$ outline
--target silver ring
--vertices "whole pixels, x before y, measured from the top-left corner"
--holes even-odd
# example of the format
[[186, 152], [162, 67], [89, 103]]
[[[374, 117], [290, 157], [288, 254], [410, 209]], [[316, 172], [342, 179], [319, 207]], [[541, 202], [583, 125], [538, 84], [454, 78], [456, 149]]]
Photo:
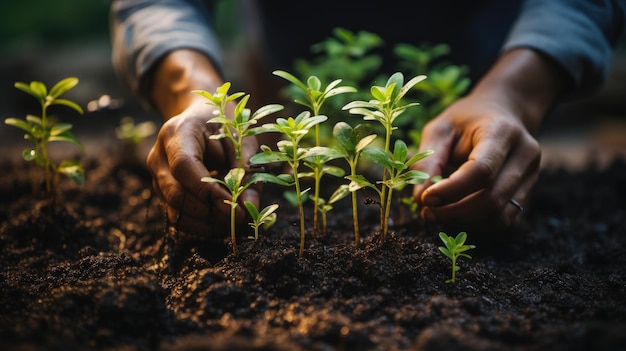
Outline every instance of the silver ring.
[[514, 206], [520, 211], [524, 211], [524, 209], [522, 205], [514, 199], [512, 197], [509, 201], [509, 203], [510, 203]]

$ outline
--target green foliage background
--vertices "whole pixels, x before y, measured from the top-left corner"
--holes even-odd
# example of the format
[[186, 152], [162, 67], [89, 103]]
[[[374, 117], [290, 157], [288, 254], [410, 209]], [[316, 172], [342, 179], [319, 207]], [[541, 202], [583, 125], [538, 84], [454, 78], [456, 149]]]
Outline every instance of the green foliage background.
[[0, 50], [18, 49], [25, 46], [52, 46], [68, 42], [93, 39], [108, 40], [108, 20], [109, 0], [32, 0], [8, 1], [0, 1]]

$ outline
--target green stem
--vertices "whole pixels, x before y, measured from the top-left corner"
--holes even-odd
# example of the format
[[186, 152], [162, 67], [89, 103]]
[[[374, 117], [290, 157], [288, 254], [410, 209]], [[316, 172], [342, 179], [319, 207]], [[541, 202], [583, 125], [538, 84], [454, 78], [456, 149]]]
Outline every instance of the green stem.
[[[356, 191], [353, 191], [351, 195], [352, 199], [353, 224], [355, 239], [355, 246], [359, 247], [360, 243], [360, 237], [358, 217], [358, 202]], [[351, 174], [354, 178], [356, 176], [356, 161], [350, 163]]]
[[455, 283], [456, 269], [456, 257], [453, 257], [452, 262], [452, 268], [451, 277], [452, 275], [451, 282], [454, 283]]
[[389, 187], [389, 190], [387, 194], [385, 206], [385, 214], [384, 218], [385, 218], [383, 230], [383, 239], [386, 238], [388, 231], [388, 226], [390, 214], [391, 205], [392, 199], [392, 195], [393, 189]]
[[313, 210], [313, 227], [314, 231], [316, 231], [318, 226], [318, 208], [320, 189], [321, 178], [321, 174], [320, 170], [317, 166], [319, 164], [318, 162], [315, 168], [314, 169], [314, 185]]
[[233, 202], [231, 205], [230, 221], [231, 237], [231, 242], [233, 250], [233, 255], [237, 255], [236, 232], [236, 200], [233, 196]]
[[[380, 224], [382, 229], [383, 239], [386, 237], [387, 231], [388, 214], [385, 210], [383, 204], [387, 203], [387, 199], [389, 196], [387, 193], [387, 187], [385, 183], [388, 177], [387, 169], [383, 168], [383, 172], [381, 184], [380, 203]], [[385, 125], [385, 152], [390, 153], [390, 146], [392, 126], [390, 122]], [[387, 121], [391, 121], [391, 116], [387, 116]]]
[[298, 201], [298, 205], [300, 217], [300, 243], [299, 254], [300, 258], [303, 255], [305, 242], [305, 227], [304, 212], [303, 203], [301, 195], [300, 184], [298, 178], [297, 165], [298, 165], [296, 161], [294, 168], [293, 166], [295, 184], [295, 189]]

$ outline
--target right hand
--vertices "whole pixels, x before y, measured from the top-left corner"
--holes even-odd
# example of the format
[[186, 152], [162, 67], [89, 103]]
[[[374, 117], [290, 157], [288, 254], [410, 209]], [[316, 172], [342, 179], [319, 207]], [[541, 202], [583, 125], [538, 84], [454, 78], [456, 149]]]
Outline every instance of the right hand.
[[[153, 176], [153, 189], [161, 200], [170, 225], [181, 231], [215, 241], [223, 241], [227, 238], [229, 231], [230, 206], [223, 201], [232, 199], [230, 193], [221, 184], [201, 182], [201, 178], [206, 176], [223, 177], [231, 168], [236, 166], [235, 154], [231, 142], [226, 139], [213, 140], [208, 137], [217, 131], [219, 124], [206, 123], [213, 115], [214, 107], [207, 105], [203, 102], [195, 102], [181, 113], [169, 119], [163, 124], [156, 141], [147, 158], [147, 165]], [[258, 145], [255, 137], [249, 137], [244, 141], [243, 154], [244, 164], [257, 151]], [[240, 202], [250, 201], [258, 206], [260, 194], [257, 188], [249, 187], [240, 198]], [[237, 206], [236, 217], [238, 222], [243, 221], [246, 217], [244, 206]]]

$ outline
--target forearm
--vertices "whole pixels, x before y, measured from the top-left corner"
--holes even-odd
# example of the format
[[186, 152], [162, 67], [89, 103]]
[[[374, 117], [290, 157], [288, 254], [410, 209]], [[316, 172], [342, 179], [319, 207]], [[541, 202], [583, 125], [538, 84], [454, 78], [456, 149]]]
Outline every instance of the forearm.
[[197, 51], [184, 49], [171, 52], [156, 66], [151, 78], [148, 89], [152, 103], [158, 110], [165, 120], [180, 113], [193, 104], [206, 102], [204, 98], [197, 94], [193, 94], [191, 90], [204, 90], [212, 92], [218, 87], [223, 84], [223, 80], [211, 61], [203, 54]]
[[518, 48], [504, 53], [493, 67], [477, 85], [469, 95], [474, 96], [486, 97], [485, 101], [492, 101], [499, 102], [503, 106], [510, 106], [521, 121], [532, 134], [538, 130], [545, 115], [567, 86], [569, 78], [565, 71], [556, 63], [542, 54], [532, 49]]

